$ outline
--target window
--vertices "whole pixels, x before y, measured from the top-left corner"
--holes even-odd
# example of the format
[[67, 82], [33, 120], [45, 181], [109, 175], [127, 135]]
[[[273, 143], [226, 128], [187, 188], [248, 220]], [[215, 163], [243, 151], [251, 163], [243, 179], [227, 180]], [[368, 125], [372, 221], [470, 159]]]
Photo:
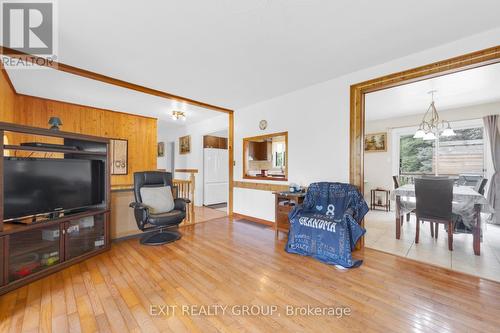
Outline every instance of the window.
[[[414, 139], [412, 134], [408, 134], [404, 133], [399, 135], [399, 174], [438, 174], [445, 175], [476, 174], [483, 175], [484, 171], [484, 154], [483, 127], [479, 125], [470, 126], [455, 129], [456, 135], [451, 137], [441, 137], [432, 141], [425, 141], [421, 139]], [[438, 149], [438, 153], [436, 155], [436, 149]]]
[[253, 137], [243, 139], [243, 178], [248, 179], [257, 179], [282, 181], [287, 180], [287, 142], [288, 132], [277, 133]]
[[273, 159], [273, 167], [276, 168], [283, 168], [285, 165], [285, 143], [283, 142], [273, 142], [272, 146], [273, 145], [272, 149], [274, 154]]
[[434, 173], [433, 168], [434, 147], [435, 143], [434, 141], [425, 141], [421, 139], [415, 139], [412, 134], [408, 135], [404, 135], [400, 136], [400, 174], [428, 174]]

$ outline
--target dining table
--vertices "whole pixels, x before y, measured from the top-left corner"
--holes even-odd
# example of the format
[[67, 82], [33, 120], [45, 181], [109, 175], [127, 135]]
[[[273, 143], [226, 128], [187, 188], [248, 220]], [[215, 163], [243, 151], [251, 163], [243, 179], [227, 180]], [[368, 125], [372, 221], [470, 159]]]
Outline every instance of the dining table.
[[[475, 191], [473, 187], [457, 185], [453, 187], [453, 202], [452, 209], [453, 213], [461, 216], [465, 225], [469, 227], [472, 231], [473, 237], [473, 248], [475, 255], [480, 255], [481, 231], [481, 213], [485, 213], [490, 214], [494, 212], [484, 195]], [[400, 239], [401, 233], [403, 226], [403, 216], [415, 210], [416, 206], [415, 184], [406, 184], [392, 191], [391, 195], [391, 199], [396, 201], [396, 239]]]

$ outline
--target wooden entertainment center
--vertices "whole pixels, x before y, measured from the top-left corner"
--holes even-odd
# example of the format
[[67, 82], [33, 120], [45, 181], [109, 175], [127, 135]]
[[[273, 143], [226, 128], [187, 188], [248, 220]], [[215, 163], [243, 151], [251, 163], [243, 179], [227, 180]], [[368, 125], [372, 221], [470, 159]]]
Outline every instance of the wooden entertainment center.
[[[15, 124], [0, 122], [0, 149], [2, 157], [0, 163], [0, 295], [76, 263], [110, 249], [110, 159], [109, 140], [105, 138], [24, 126]], [[73, 213], [58, 213], [50, 217], [33, 217], [29, 223], [9, 222], [4, 221], [4, 161], [6, 157], [22, 158], [37, 157], [45, 159], [73, 159], [98, 160], [104, 162], [104, 195], [102, 203], [89, 209], [83, 209]], [[20, 145], [26, 142], [38, 142], [52, 144], [52, 146], [32, 146]], [[62, 146], [75, 146], [79, 149], [68, 149]]]

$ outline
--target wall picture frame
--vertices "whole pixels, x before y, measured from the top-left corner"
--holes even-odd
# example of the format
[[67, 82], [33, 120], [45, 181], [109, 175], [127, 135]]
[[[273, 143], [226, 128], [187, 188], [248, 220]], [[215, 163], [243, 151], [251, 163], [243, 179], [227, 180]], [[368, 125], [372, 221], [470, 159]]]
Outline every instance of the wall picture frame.
[[366, 134], [365, 137], [364, 144], [364, 148], [365, 152], [386, 152], [387, 150], [387, 132], [380, 132], [378, 133]]
[[190, 135], [185, 136], [179, 137], [179, 154], [189, 154], [191, 150], [191, 139]]
[[110, 144], [111, 166], [111, 175], [128, 175], [128, 140], [124, 139], [110, 139]]
[[165, 155], [165, 143], [163, 142], [159, 142], [157, 146], [157, 157], [164, 157]]

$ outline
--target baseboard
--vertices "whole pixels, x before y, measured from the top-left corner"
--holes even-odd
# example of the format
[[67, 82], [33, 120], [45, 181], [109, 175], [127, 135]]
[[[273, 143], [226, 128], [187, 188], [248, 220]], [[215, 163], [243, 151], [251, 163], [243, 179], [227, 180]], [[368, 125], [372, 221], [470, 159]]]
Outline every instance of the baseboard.
[[241, 214], [237, 213], [233, 213], [233, 217], [232, 215], [233, 220], [242, 219], [244, 219], [255, 223], [269, 226], [274, 227], [274, 222], [267, 220], [261, 219], [254, 217]]

